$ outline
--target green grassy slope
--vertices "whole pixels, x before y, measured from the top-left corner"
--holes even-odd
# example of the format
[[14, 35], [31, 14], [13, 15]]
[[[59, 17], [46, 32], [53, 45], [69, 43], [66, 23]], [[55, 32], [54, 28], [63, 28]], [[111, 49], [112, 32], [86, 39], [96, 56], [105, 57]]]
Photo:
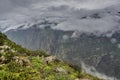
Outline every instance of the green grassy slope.
[[21, 47], [22, 46], [17, 45], [9, 40], [7, 38], [4, 34], [0, 33], [0, 80], [80, 80], [84, 79], [91, 80], [99, 80], [99, 79], [90, 75], [86, 74], [82, 72], [81, 71], [81, 70], [74, 67], [74, 68], [67, 64], [56, 59], [55, 57], [47, 55], [44, 51], [30, 51], [26, 49]]

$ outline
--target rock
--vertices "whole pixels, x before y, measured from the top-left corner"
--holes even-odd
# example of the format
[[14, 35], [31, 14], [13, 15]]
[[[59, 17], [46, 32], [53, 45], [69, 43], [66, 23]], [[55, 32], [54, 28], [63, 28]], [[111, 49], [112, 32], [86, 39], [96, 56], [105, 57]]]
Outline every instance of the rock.
[[0, 46], [0, 53], [4, 53], [6, 49], [7, 50], [11, 48], [10, 47], [6, 45], [2, 45], [4, 46]]
[[10, 49], [10, 47], [6, 45], [2, 45], [4, 46], [0, 46], [0, 49]]
[[30, 64], [30, 60], [24, 57], [20, 57], [16, 56], [12, 58], [14, 59], [13, 60], [17, 63], [23, 66], [27, 66], [25, 65]]
[[62, 73], [67, 74], [67, 71], [60, 67], [57, 67], [55, 71], [59, 73]]
[[92, 80], [90, 79], [78, 79], [81, 80]]
[[0, 53], [4, 53], [5, 51], [3, 48], [1, 51], [0, 49]]
[[6, 59], [4, 56], [1, 56], [0, 59], [0, 63], [4, 64], [7, 60]]
[[0, 46], [0, 49], [3, 49], [3, 46]]
[[82, 79], [77, 78], [77, 79], [74, 80], [92, 80], [90, 79]]
[[16, 51], [12, 49], [11, 52], [13, 53], [17, 52]]
[[81, 80], [77, 78], [77, 79], [74, 80]]
[[56, 57], [54, 56], [48, 56], [50, 57], [45, 57], [44, 60], [45, 62], [49, 63], [56, 60]]

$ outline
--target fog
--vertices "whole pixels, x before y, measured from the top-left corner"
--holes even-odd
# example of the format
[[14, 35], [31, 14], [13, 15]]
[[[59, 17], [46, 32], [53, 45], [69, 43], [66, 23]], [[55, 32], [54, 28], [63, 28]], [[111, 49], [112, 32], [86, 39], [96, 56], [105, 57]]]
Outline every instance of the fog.
[[[1, 14], [0, 21], [0, 27], [1, 31], [5, 32], [11, 29], [16, 29], [21, 25], [25, 25], [24, 28], [25, 29], [31, 27], [31, 26], [27, 24], [35, 24], [41, 22], [41, 20], [47, 20], [50, 22], [55, 22], [59, 24], [55, 26], [51, 26], [53, 30], [54, 29], [64, 30], [67, 31], [72, 30], [82, 32], [95, 33], [99, 34], [99, 35], [104, 33], [107, 34], [108, 32], [112, 32], [113, 33], [120, 28], [119, 21], [120, 21], [120, 17], [118, 13], [116, 12], [120, 10], [119, 6], [120, 2], [119, 0], [0, 0], [0, 16]], [[93, 15], [97, 13], [98, 14], [100, 18], [97, 19], [93, 17], [91, 19], [92, 14]], [[86, 17], [85, 19], [81, 19], [82, 17]], [[108, 11], [112, 13], [110, 13], [108, 15]]]
[[94, 76], [104, 80], [119, 80], [113, 76], [113, 77], [106, 76], [104, 73], [101, 73], [97, 72], [95, 68], [91, 66], [86, 65], [84, 62], [81, 62], [81, 67], [82, 65], [83, 72], [85, 72], [89, 74], [94, 75]]

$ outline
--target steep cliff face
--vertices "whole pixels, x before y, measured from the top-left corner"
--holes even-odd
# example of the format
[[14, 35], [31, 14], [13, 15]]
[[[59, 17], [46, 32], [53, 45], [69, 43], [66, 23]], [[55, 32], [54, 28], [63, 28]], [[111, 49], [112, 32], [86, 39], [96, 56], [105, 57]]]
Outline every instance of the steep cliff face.
[[120, 78], [120, 53], [119, 55], [120, 49], [120, 33], [118, 32], [117, 32], [110, 37], [107, 37], [103, 35], [99, 36], [92, 34], [81, 33], [81, 35], [75, 35], [75, 32], [71, 31], [68, 31], [54, 30], [48, 27], [43, 29], [38, 28], [34, 27], [32, 27], [25, 30], [16, 30], [18, 31], [12, 30], [9, 31], [5, 34], [9, 37], [8, 38], [17, 43], [21, 45], [26, 48], [35, 50], [42, 49], [48, 52], [49, 54], [56, 55], [59, 59], [64, 60], [70, 63], [75, 64], [80, 66], [81, 65], [81, 61], [83, 61], [90, 66], [93, 66], [98, 72], [103, 73], [109, 76], [113, 76], [119, 78]]

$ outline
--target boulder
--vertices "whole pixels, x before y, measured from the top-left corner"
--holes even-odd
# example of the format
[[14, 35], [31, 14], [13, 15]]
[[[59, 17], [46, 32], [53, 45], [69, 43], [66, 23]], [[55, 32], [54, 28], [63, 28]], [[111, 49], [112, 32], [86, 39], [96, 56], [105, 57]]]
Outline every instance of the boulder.
[[55, 71], [59, 73], [62, 73], [67, 74], [67, 71], [64, 69], [60, 67], [57, 67]]

